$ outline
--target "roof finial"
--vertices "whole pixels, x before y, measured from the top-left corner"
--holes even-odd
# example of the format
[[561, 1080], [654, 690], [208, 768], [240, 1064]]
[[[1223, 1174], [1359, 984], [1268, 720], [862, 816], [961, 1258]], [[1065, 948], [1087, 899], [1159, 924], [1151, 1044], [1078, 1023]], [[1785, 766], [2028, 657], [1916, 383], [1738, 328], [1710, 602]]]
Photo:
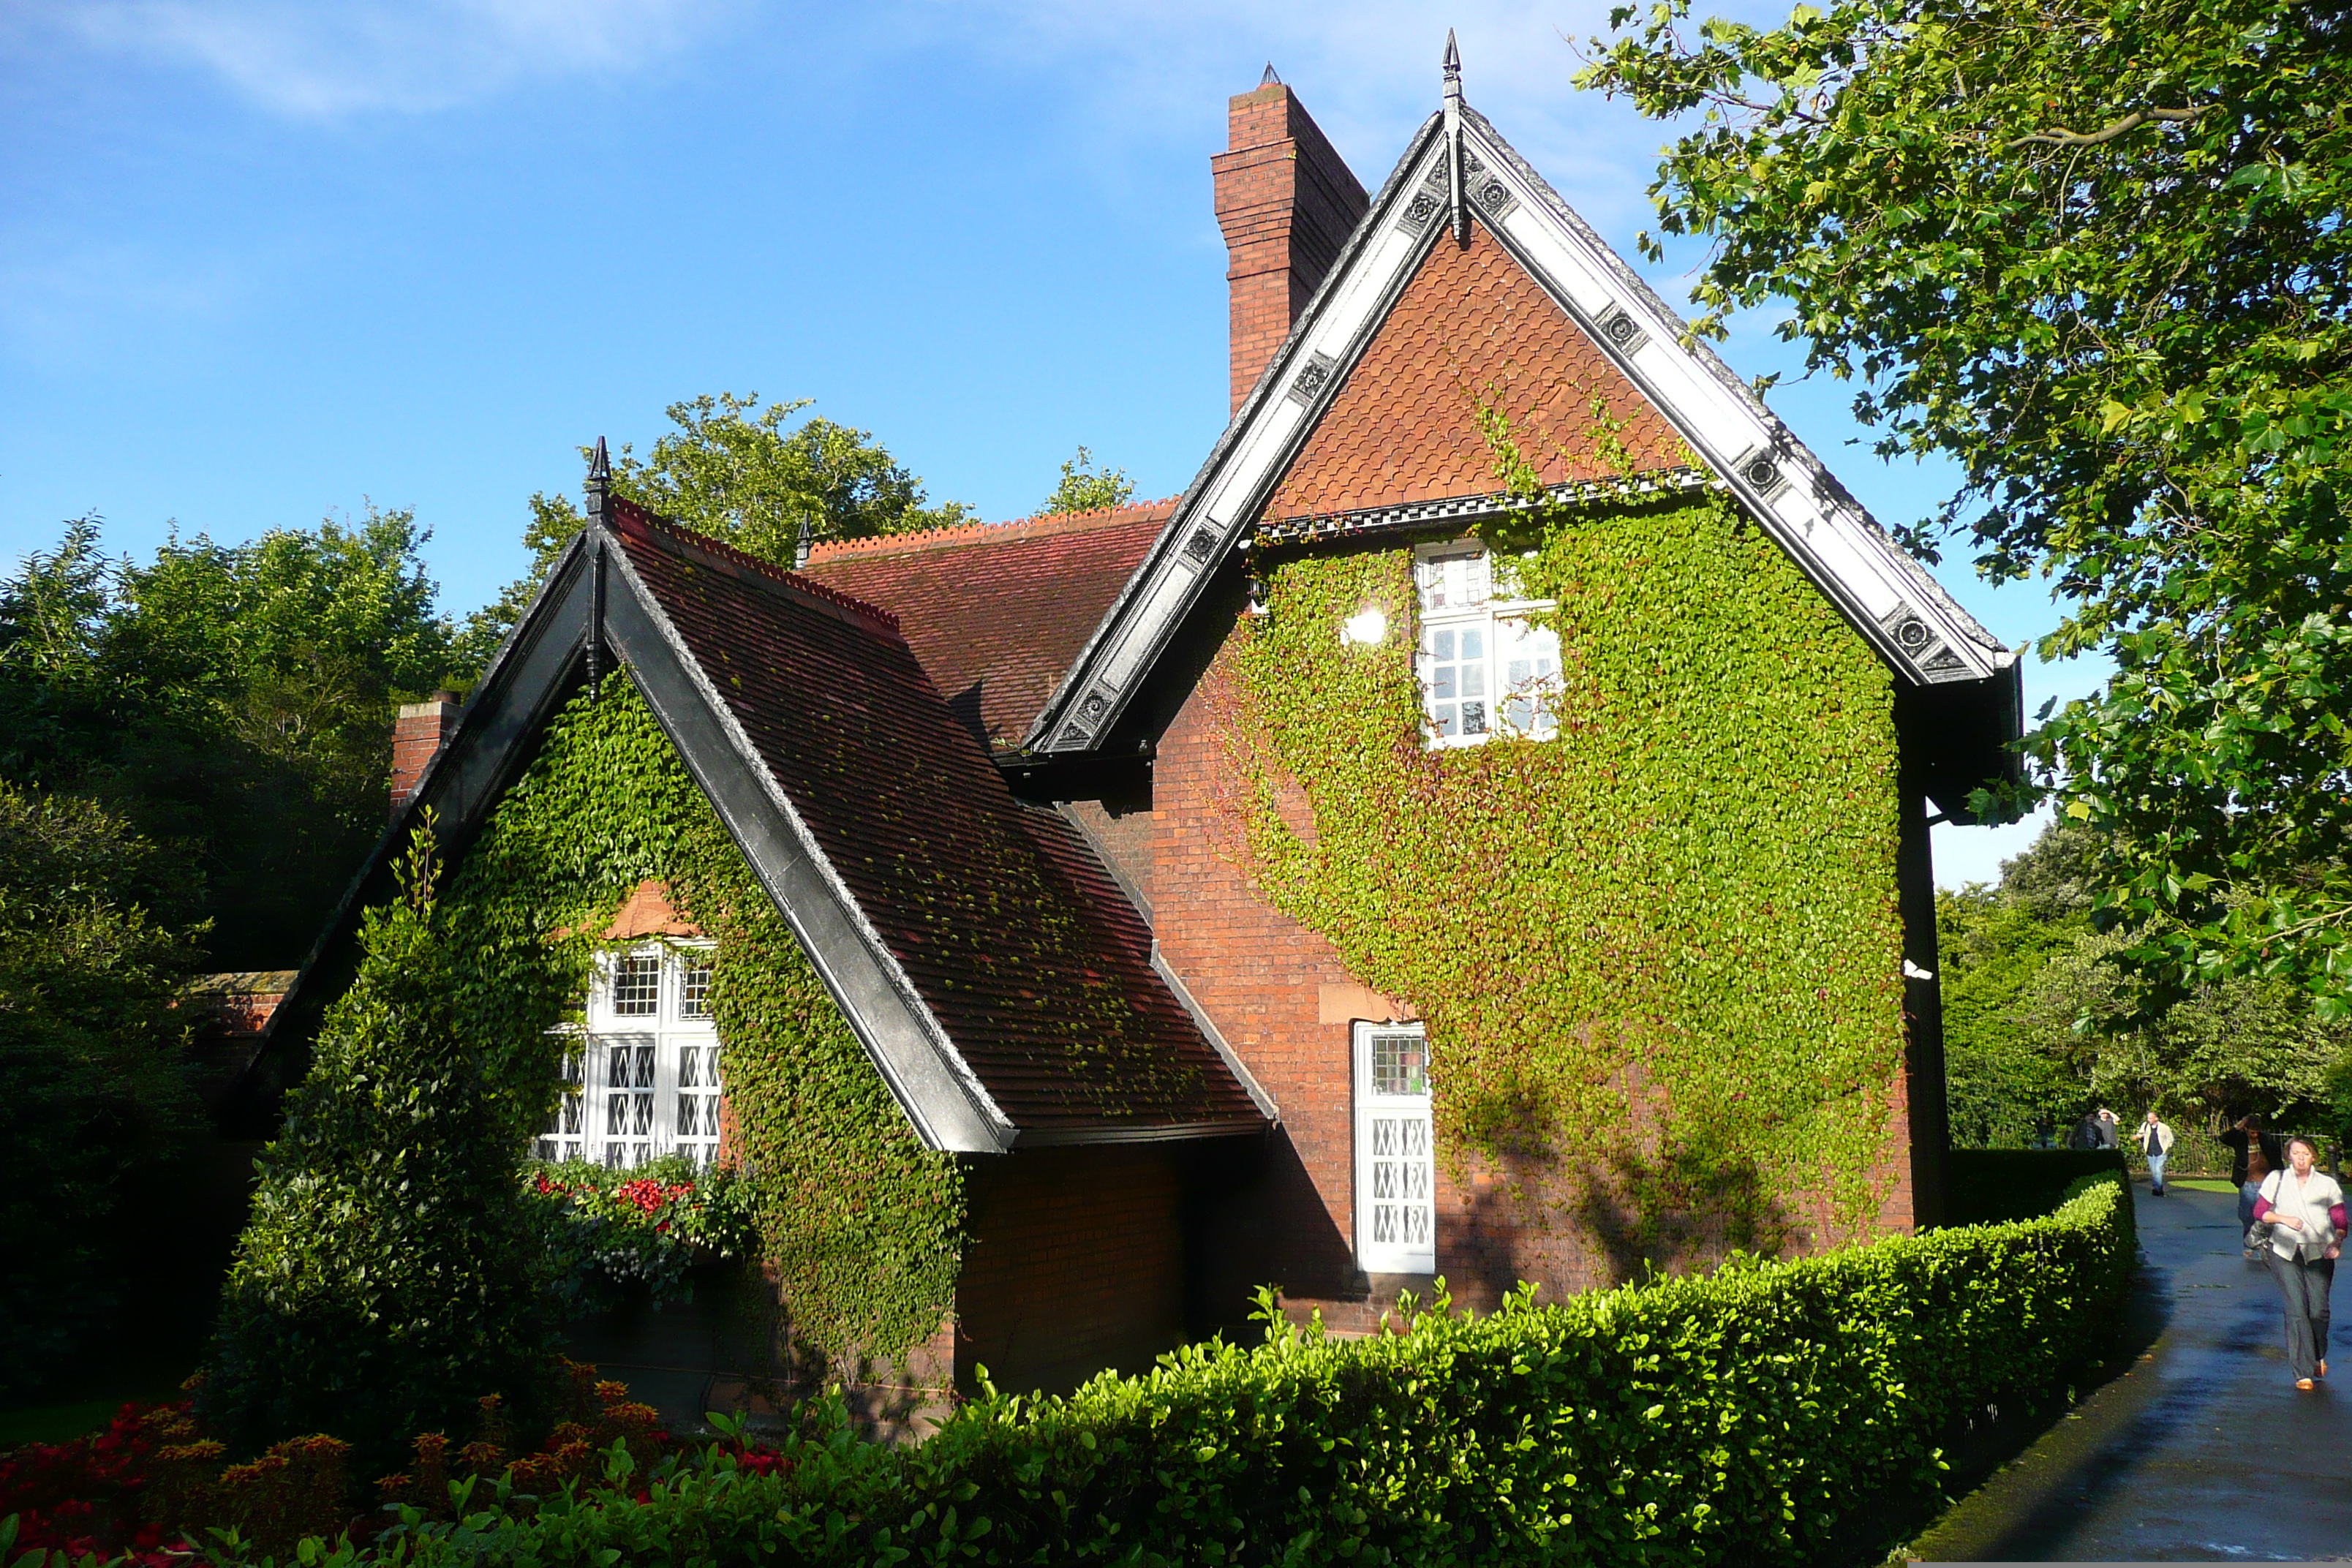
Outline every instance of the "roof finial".
[[1469, 237], [1461, 139], [1461, 107], [1460, 57], [1454, 30], [1449, 28], [1444, 63], [1444, 148], [1452, 211], [1452, 226], [1457, 244], [1466, 245]]
[[590, 517], [601, 520], [605, 512], [610, 491], [611, 468], [605, 439], [600, 435], [594, 447], [586, 480], [586, 496], [587, 510]]
[[800, 518], [793, 570], [801, 571], [806, 568], [812, 557], [814, 545], [812, 517], [804, 510]]
[[1270, 60], [1265, 65], [1260, 84], [1261, 88], [1267, 86], [1279, 85], [1281, 80]]

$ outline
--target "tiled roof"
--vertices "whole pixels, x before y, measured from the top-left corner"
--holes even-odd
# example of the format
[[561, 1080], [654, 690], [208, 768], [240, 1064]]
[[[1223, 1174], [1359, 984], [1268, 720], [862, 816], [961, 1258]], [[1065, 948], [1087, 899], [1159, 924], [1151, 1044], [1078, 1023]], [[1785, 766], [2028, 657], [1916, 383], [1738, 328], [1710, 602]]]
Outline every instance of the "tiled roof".
[[1480, 397], [1496, 399], [1508, 417], [1522, 454], [1538, 466], [1547, 485], [1599, 479], [1614, 472], [1595, 451], [1593, 400], [1602, 398], [1638, 470], [1682, 464], [1681, 442], [1666, 420], [1486, 230], [1474, 224], [1467, 247], [1444, 241], [1433, 248], [1280, 483], [1264, 512], [1269, 519], [1340, 512], [1452, 497], [1488, 494], [1502, 489], [1476, 416]]
[[1172, 500], [1094, 511], [820, 545], [803, 574], [896, 614], [903, 636], [960, 721], [994, 745], [1016, 742], [1027, 730], [1173, 510]]
[[1017, 804], [994, 765], [943, 700], [904, 637], [832, 589], [819, 600], [803, 576], [756, 563], [615, 500], [607, 516], [628, 562], [929, 1011], [994, 1103], [1024, 1136], [1257, 1121], [1246, 1092], [1151, 968], [1149, 933], [1076, 834], [1055, 813]]

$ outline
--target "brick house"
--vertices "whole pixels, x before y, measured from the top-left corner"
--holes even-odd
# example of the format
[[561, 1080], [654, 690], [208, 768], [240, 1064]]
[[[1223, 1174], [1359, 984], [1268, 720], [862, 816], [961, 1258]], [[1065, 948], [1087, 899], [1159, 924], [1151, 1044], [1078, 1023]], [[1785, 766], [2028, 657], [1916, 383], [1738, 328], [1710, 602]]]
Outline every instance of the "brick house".
[[[1444, 101], [1369, 196], [1287, 87], [1273, 80], [1231, 100], [1229, 150], [1213, 158], [1216, 211], [1230, 248], [1232, 422], [1181, 498], [1105, 511], [818, 546], [791, 572], [677, 529], [591, 484], [589, 524], [467, 705], [424, 704], [402, 713], [394, 827], [429, 804], [455, 844], [490, 810], [553, 707], [585, 680], [632, 679], [781, 910], [916, 1132], [973, 1172], [965, 1258], [951, 1313], [916, 1366], [918, 1382], [1058, 1386], [1239, 1321], [1256, 1283], [1345, 1330], [1370, 1327], [1400, 1289], [1444, 1274], [1475, 1306], [1525, 1278], [1559, 1294], [1611, 1279], [1610, 1248], [1569, 1218], [1538, 1225], [1496, 1161], [1443, 1148], [1423, 1005], [1383, 994], [1266, 889], [1235, 808], [1238, 707], [1230, 653], [1262, 612], [1263, 580], [1285, 563], [1367, 551], [1394, 553], [1416, 599], [1349, 620], [1340, 640], [1410, 649], [1429, 755], [1549, 743], [1564, 726], [1560, 635], [1517, 600], [1479, 529], [1513, 508], [1482, 407], [1505, 417], [1552, 504], [1641, 505], [1702, 493], [1727, 497], [1874, 669], [1898, 761], [1875, 892], [1889, 911], [1885, 1026], [1902, 1037], [1892, 1080], [1865, 1087], [1885, 1111], [1873, 1228], [1899, 1232], [1937, 1220], [1944, 1131], [1928, 829], [2003, 771], [2020, 723], [2017, 664], [1867, 514], [1461, 96], [1450, 62]], [[721, 1158], [725, 1044], [699, 1009], [698, 939], [648, 883], [604, 932], [615, 953], [588, 1006], [592, 1047], [550, 1125], [542, 1153], [627, 1163], [663, 1149]], [[1118, 1048], [1082, 1056], [1045, 1042], [1045, 1020], [1088, 986], [1118, 996]], [[348, 972], [348, 910], [287, 1002], [282, 1036], [298, 1041]], [[1274, 808], [1311, 840], [1318, 805], [1282, 785]], [[387, 847], [351, 909], [388, 895]]]

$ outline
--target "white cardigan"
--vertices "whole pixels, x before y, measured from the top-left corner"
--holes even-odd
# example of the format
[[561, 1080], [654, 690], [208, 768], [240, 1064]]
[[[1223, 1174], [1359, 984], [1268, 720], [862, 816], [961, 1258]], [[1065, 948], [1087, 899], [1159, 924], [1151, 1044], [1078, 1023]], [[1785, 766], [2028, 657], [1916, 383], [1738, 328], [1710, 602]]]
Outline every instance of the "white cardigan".
[[2319, 1258], [2337, 1238], [2329, 1208], [2346, 1202], [2340, 1184], [2315, 1167], [2308, 1176], [2298, 1182], [2291, 1169], [2274, 1171], [2265, 1177], [2259, 1193], [2271, 1204], [2273, 1222], [2281, 1213], [2301, 1219], [2304, 1227], [2298, 1230], [2273, 1224], [2271, 1233], [2272, 1247], [2281, 1258]]

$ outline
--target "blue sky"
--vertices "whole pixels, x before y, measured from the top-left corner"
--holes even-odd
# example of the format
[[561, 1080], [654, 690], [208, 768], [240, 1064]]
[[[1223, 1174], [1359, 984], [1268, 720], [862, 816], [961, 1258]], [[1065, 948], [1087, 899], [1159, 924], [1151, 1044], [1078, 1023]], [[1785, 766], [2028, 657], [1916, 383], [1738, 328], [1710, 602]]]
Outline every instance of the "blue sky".
[[[1643, 224], [1661, 128], [1570, 87], [1578, 40], [1605, 26], [1606, 0], [1432, 6], [1380, 0], [1151, 5], [1118, 0], [893, 0], [824, 9], [721, 0], [0, 0], [0, 559], [49, 545], [65, 518], [100, 512], [112, 549], [146, 552], [173, 527], [231, 541], [374, 505], [415, 507], [448, 610], [470, 609], [519, 573], [528, 494], [578, 485], [576, 446], [599, 435], [649, 444], [669, 402], [719, 389], [814, 399], [816, 413], [874, 431], [931, 489], [1001, 518], [1032, 510], [1080, 442], [1156, 496], [1181, 489], [1224, 422], [1224, 251], [1211, 211], [1208, 157], [1224, 145], [1224, 103], [1273, 61], [1368, 186], [1376, 186], [1436, 98], [1444, 28], [1459, 29], [1468, 96], [1621, 250]], [[1942, 474], [1869, 458], [1836, 384], [1782, 386], [1772, 402], [1886, 521], [1911, 521], [1940, 500]], [[2039, 585], [1988, 591], [1959, 563], [1941, 570], [1947, 585], [2013, 646], [2054, 617]], [[1989, 879], [2032, 830], [1937, 829], [1938, 880]], [[1725, 346], [1743, 374], [1794, 367], [1759, 319]], [[2087, 689], [2095, 670], [2030, 666], [2028, 704]], [[1672, 266], [1653, 278], [1677, 302], [1688, 283]]]

